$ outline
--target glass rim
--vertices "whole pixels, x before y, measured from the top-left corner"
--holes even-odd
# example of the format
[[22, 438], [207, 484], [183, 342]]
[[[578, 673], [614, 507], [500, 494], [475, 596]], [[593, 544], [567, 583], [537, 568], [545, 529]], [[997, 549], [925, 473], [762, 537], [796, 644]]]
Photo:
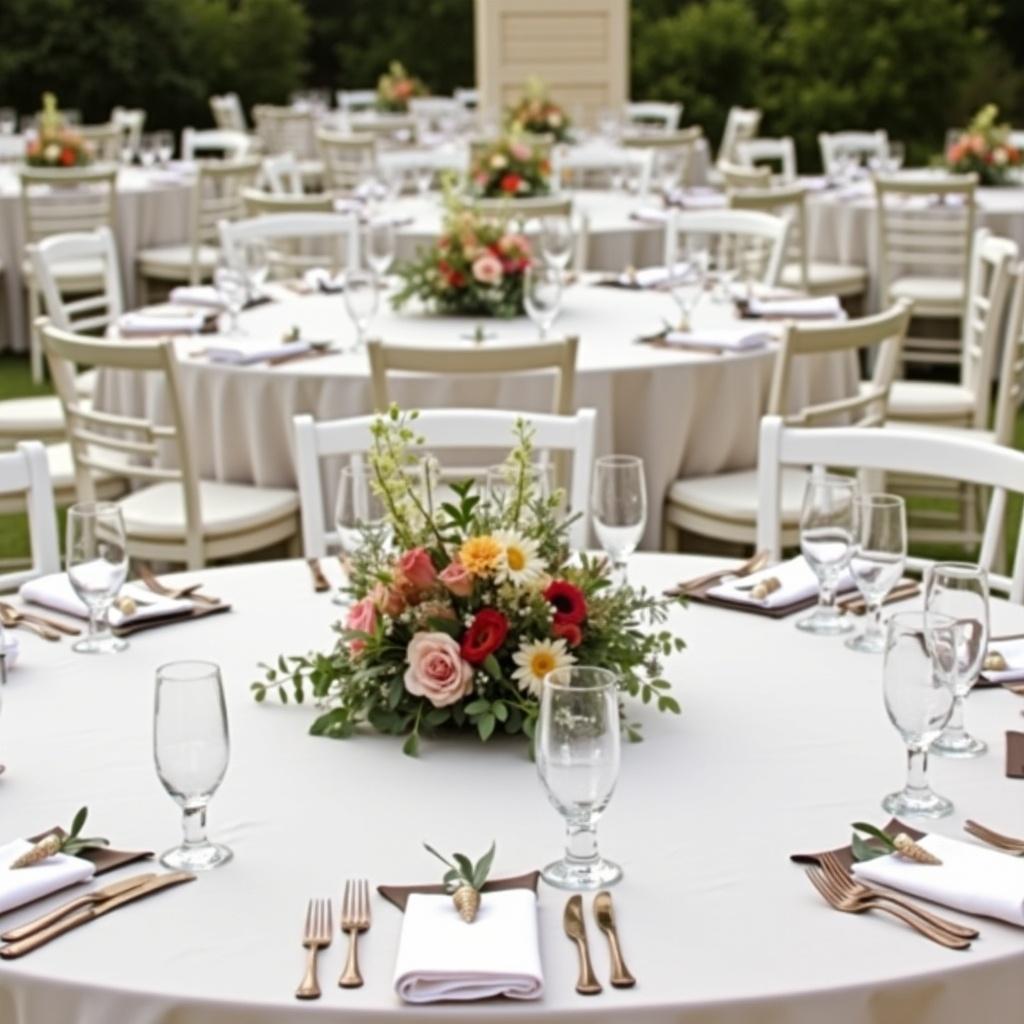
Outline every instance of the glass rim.
[[597, 457], [594, 462], [594, 466], [609, 466], [623, 468], [629, 466], [643, 465], [643, 457], [623, 454], [608, 454]]
[[[619, 677], [617, 673], [600, 666], [576, 665], [569, 665], [553, 669], [544, 676], [543, 683], [544, 688], [566, 692], [600, 692], [617, 686]], [[605, 677], [603, 682], [591, 682], [578, 685], [571, 682], [562, 682], [555, 679], [561, 673], [586, 673], [586, 676], [601, 676]]]
[[[886, 624], [889, 631], [895, 626], [901, 626], [904, 632], [925, 635], [936, 628], [945, 629], [959, 621], [955, 617], [943, 612], [930, 611], [923, 609], [898, 611], [890, 614]], [[937, 622], [933, 627], [929, 628], [928, 623], [928, 616], [935, 618], [940, 617], [946, 621], [941, 624]], [[914, 628], [910, 623], [916, 623], [918, 628]]]
[[858, 504], [871, 505], [878, 507], [898, 507], [905, 506], [905, 499], [898, 495], [887, 493], [871, 493], [869, 494], [858, 494], [854, 499]]
[[83, 516], [90, 515], [97, 516], [114, 512], [120, 514], [121, 510], [120, 506], [117, 502], [109, 501], [89, 501], [85, 502], [77, 502], [68, 507], [67, 511], [67, 515]]
[[980, 578], [988, 580], [988, 570], [978, 564], [965, 561], [938, 561], [927, 567], [927, 574], [933, 578], [939, 570], [949, 573], [952, 576], [962, 578]]
[[[221, 677], [220, 666], [216, 663], [200, 659], [178, 659], [158, 665], [155, 674], [157, 682], [194, 682], [202, 678], [214, 676], [220, 681]], [[195, 670], [194, 674], [185, 674], [186, 667], [190, 667]], [[183, 674], [178, 675], [174, 674], [175, 670]]]
[[808, 476], [807, 481], [807, 486], [819, 486], [824, 484], [833, 485], [841, 485], [844, 487], [855, 490], [858, 488], [858, 481], [856, 476], [848, 476], [836, 473], [829, 472], [817, 474], [812, 470]]

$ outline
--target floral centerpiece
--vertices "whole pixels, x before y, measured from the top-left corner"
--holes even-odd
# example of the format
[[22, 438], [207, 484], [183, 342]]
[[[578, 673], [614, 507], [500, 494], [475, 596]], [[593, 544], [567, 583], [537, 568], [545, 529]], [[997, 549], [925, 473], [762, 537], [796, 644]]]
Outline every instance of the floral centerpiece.
[[996, 185], [1004, 183], [1010, 170], [1021, 166], [1022, 160], [1021, 152], [1009, 142], [1010, 124], [997, 124], [998, 108], [990, 103], [978, 112], [965, 130], [947, 149], [945, 159], [947, 168], [956, 173], [976, 173], [983, 184]]
[[387, 71], [378, 78], [376, 104], [379, 110], [394, 113], [407, 113], [409, 105], [409, 101], [412, 97], [424, 95], [428, 92], [421, 80], [409, 74], [402, 63], [392, 60]]
[[523, 198], [545, 195], [550, 191], [551, 166], [546, 147], [529, 142], [521, 135], [512, 135], [500, 139], [480, 151], [473, 161], [470, 171], [470, 189], [475, 196], [483, 198]]
[[434, 246], [423, 248], [414, 260], [397, 266], [395, 271], [404, 283], [392, 299], [394, 308], [400, 308], [414, 297], [439, 313], [515, 317], [523, 312], [523, 274], [531, 259], [531, 246], [523, 235], [510, 230], [505, 220], [486, 216], [464, 203], [450, 189], [446, 195], [446, 210], [442, 232]]
[[93, 161], [93, 148], [77, 133], [68, 128], [59, 112], [55, 95], [47, 91], [43, 96], [43, 109], [40, 114], [38, 136], [27, 143], [26, 162], [32, 167], [69, 168], [85, 166]]
[[568, 141], [571, 122], [564, 109], [550, 99], [545, 85], [539, 78], [532, 77], [527, 80], [524, 94], [516, 105], [509, 109], [507, 116], [508, 127], [512, 132], [527, 132], [532, 134], [552, 136], [558, 142]]
[[[472, 730], [485, 742], [496, 730], [533, 737], [543, 679], [552, 670], [577, 663], [607, 667], [617, 673], [622, 693], [676, 714], [680, 709], [661, 674], [661, 657], [685, 647], [683, 641], [665, 629], [647, 630], [664, 623], [671, 601], [613, 582], [605, 559], [570, 555], [566, 539], [569, 521], [559, 515], [560, 492], [545, 499], [537, 490], [531, 427], [521, 420], [505, 468], [504, 497], [483, 500], [472, 481], [453, 486], [454, 500], [435, 509], [429, 471], [418, 484], [413, 470], [424, 465], [412, 450], [423, 441], [414, 435], [414, 416], [393, 408], [373, 425], [369, 460], [376, 489], [388, 511], [387, 529], [369, 529], [351, 561], [350, 588], [355, 600], [329, 652], [280, 658], [252, 688], [259, 702], [275, 690], [283, 701], [311, 694], [322, 711], [310, 728], [312, 734], [346, 739], [364, 723], [380, 732], [405, 736], [404, 752], [415, 755], [421, 736], [445, 729]], [[623, 724], [629, 739], [640, 739], [636, 724]]]

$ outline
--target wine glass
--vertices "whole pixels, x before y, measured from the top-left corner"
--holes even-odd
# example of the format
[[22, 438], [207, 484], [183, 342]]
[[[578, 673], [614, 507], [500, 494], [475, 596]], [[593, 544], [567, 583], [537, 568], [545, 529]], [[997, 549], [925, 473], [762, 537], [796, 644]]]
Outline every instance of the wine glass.
[[888, 146], [888, 170], [893, 173], [898, 172], [904, 165], [906, 152], [904, 142], [892, 139]]
[[417, 192], [421, 197], [425, 197], [430, 191], [434, 177], [434, 166], [427, 164], [421, 164], [416, 166], [414, 173]]
[[657, 175], [661, 194], [667, 198], [672, 196], [680, 186], [683, 172], [683, 158], [680, 153], [669, 150], [658, 154], [657, 163]]
[[152, 168], [158, 159], [156, 139], [153, 133], [146, 133], [141, 136], [139, 155], [141, 165], [145, 168]]
[[269, 275], [270, 267], [270, 258], [268, 246], [264, 239], [252, 238], [241, 245], [241, 256], [244, 269], [246, 284], [246, 302], [250, 302], [260, 297], [264, 285]]
[[549, 884], [562, 889], [593, 890], [617, 881], [623, 873], [618, 865], [599, 857], [595, 825], [611, 799], [618, 778], [620, 759], [620, 739], [618, 677], [607, 669], [583, 666], [557, 667], [543, 679], [535, 748], [538, 771], [551, 803], [566, 821], [566, 856], [544, 868], [541, 875]]
[[562, 290], [561, 273], [557, 269], [539, 264], [532, 264], [524, 270], [524, 303], [528, 314], [538, 329], [541, 340], [546, 340], [551, 327], [559, 312]]
[[158, 131], [153, 134], [154, 147], [157, 159], [161, 166], [166, 168], [169, 164], [173, 155], [174, 149], [174, 139], [172, 133], [165, 131]]
[[378, 284], [383, 284], [385, 276], [395, 257], [396, 243], [396, 234], [394, 221], [388, 218], [381, 218], [371, 222], [366, 229], [367, 260], [377, 276]]
[[71, 505], [67, 514], [66, 561], [69, 581], [76, 594], [88, 609], [89, 623], [87, 636], [73, 644], [73, 650], [82, 653], [122, 652], [128, 645], [126, 640], [113, 636], [108, 629], [107, 614], [127, 576], [128, 558], [124, 523], [119, 505], [108, 502], [87, 502]]
[[[372, 468], [364, 461], [354, 461], [341, 469], [335, 503], [335, 519], [342, 558], [357, 553], [367, 542], [382, 544], [387, 543], [390, 535], [384, 502], [374, 489]], [[334, 603], [347, 607], [351, 602], [346, 590], [340, 588], [333, 596]]]
[[905, 502], [901, 497], [887, 494], [873, 494], [855, 498], [855, 525], [850, 566], [852, 576], [867, 604], [866, 625], [864, 632], [845, 641], [850, 649], [868, 653], [884, 653], [885, 637], [881, 627], [881, 609], [886, 596], [901, 578], [906, 565], [907, 537]]
[[217, 665], [201, 661], [179, 661], [162, 665], [156, 672], [154, 719], [154, 756], [157, 773], [164, 787], [183, 810], [183, 844], [164, 853], [160, 859], [166, 867], [191, 871], [212, 869], [228, 861], [233, 854], [227, 847], [210, 842], [206, 835], [206, 808], [226, 773], [229, 757], [228, 723], [220, 672]]
[[[518, 482], [518, 471], [510, 469], [509, 464], [503, 463], [487, 467], [485, 474], [484, 494], [487, 501], [497, 512], [508, 508], [514, 499], [516, 486]], [[534, 496], [546, 500], [555, 492], [553, 465], [547, 462], [535, 462], [528, 466], [526, 472], [526, 481]]]
[[819, 581], [820, 591], [818, 605], [812, 613], [797, 622], [797, 628], [819, 635], [837, 635], [853, 630], [853, 625], [839, 614], [834, 603], [840, 576], [852, 556], [857, 483], [854, 478], [812, 472], [806, 483], [800, 521], [800, 545], [803, 556]]
[[540, 235], [542, 256], [548, 267], [556, 270], [563, 275], [572, 257], [573, 235], [572, 227], [568, 217], [563, 215], [555, 215], [542, 218]]
[[979, 756], [987, 750], [987, 744], [967, 732], [964, 726], [964, 701], [978, 678], [988, 646], [989, 628], [989, 590], [986, 570], [969, 563], [937, 563], [927, 571], [925, 581], [925, 610], [929, 624], [934, 613], [952, 617], [955, 621], [955, 636], [954, 657], [949, 666], [948, 681], [954, 693], [954, 705], [948, 724], [932, 746], [935, 753], [945, 756], [966, 758]]
[[345, 272], [343, 291], [346, 309], [356, 329], [356, 340], [351, 350], [358, 350], [364, 346], [367, 331], [370, 321], [377, 311], [379, 299], [376, 274], [360, 269], [350, 269]]
[[232, 336], [237, 336], [243, 333], [239, 325], [239, 315], [244, 307], [248, 293], [248, 283], [243, 272], [233, 267], [221, 266], [214, 271], [214, 285], [223, 304], [229, 315], [229, 322], [228, 333]]
[[949, 664], [954, 639], [951, 630], [953, 619], [933, 612], [926, 626], [926, 616], [920, 612], [900, 612], [892, 615], [888, 623], [883, 673], [883, 688], [886, 710], [891, 721], [903, 738], [908, 752], [908, 770], [906, 784], [902, 791], [889, 794], [882, 802], [883, 808], [894, 815], [946, 816], [954, 809], [951, 801], [935, 793], [929, 785], [927, 773], [929, 749], [949, 719], [953, 708], [954, 694], [938, 665]]
[[691, 317], [704, 291], [706, 278], [707, 254], [706, 250], [695, 250], [689, 253], [688, 260], [684, 273], [676, 274], [674, 266], [669, 268], [669, 286], [671, 295], [679, 310], [680, 316], [678, 331], [689, 331], [691, 327]]
[[611, 560], [614, 572], [621, 583], [625, 584], [627, 577], [627, 558], [639, 545], [646, 526], [646, 488], [643, 462], [641, 458], [627, 455], [600, 456], [595, 463], [592, 490], [592, 512], [595, 531], [602, 548]]

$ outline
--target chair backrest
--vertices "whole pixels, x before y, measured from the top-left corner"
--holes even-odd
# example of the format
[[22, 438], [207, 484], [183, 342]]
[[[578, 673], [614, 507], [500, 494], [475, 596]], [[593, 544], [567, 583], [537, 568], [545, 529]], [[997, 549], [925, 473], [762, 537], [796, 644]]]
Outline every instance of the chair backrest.
[[611, 148], [597, 156], [591, 153], [558, 146], [552, 153], [551, 159], [553, 188], [559, 192], [572, 187], [585, 187], [596, 178], [602, 179], [606, 185], [614, 183], [617, 177], [628, 180], [635, 185], [636, 194], [643, 196], [650, 192], [656, 155], [659, 151], [652, 147]]
[[183, 160], [193, 160], [206, 155], [222, 156], [226, 159], [239, 159], [246, 156], [251, 148], [251, 137], [243, 131], [226, 129], [207, 129], [199, 130], [189, 127], [182, 129], [181, 142], [181, 156]]
[[575, 373], [578, 337], [568, 337], [562, 340], [534, 343], [528, 345], [438, 348], [434, 346], [385, 344], [376, 338], [367, 342], [375, 410], [385, 412], [392, 402], [388, 382], [388, 372], [441, 375], [489, 375], [498, 376], [555, 371], [555, 384], [552, 412], [566, 416], [573, 411], [575, 400]]
[[110, 120], [121, 131], [121, 143], [129, 148], [133, 153], [139, 151], [141, 144], [141, 140], [146, 120], [146, 110], [139, 108], [126, 108], [117, 106], [112, 109]]
[[[594, 410], [582, 409], [572, 416], [521, 413], [490, 409], [422, 410], [415, 422], [415, 433], [425, 439], [421, 449], [432, 452], [471, 449], [495, 449], [506, 453], [513, 443], [513, 429], [518, 418], [526, 419], [534, 429], [534, 442], [537, 448], [572, 458], [571, 480], [567, 489], [569, 512], [580, 514], [570, 528], [569, 541], [574, 548], [581, 549], [586, 545], [590, 481], [594, 452], [596, 417]], [[321, 469], [322, 459], [362, 455], [373, 447], [372, 427], [376, 418], [371, 416], [317, 423], [308, 415], [295, 416], [296, 473], [300, 498], [304, 549], [307, 557], [322, 557], [336, 540], [336, 534], [325, 527], [325, 500]]]
[[1012, 294], [1000, 364], [994, 421], [995, 441], [1000, 444], [1009, 445], [1013, 442], [1018, 411], [1024, 400], [1024, 263], [1018, 263], [1013, 269], [1011, 275]]
[[209, 101], [215, 124], [219, 129], [246, 132], [248, 127], [243, 106], [237, 93], [230, 92], [225, 94], [211, 96]]
[[795, 145], [792, 137], [786, 136], [777, 138], [761, 137], [739, 142], [735, 148], [739, 162], [745, 166], [752, 167], [762, 163], [778, 163], [780, 170], [780, 179], [782, 183], [793, 183], [797, 177], [797, 165]]
[[667, 225], [665, 241], [665, 266], [671, 266], [681, 257], [679, 243], [681, 237], [696, 236], [706, 237], [720, 267], [732, 267], [766, 285], [777, 286], [783, 263], [789, 227], [788, 220], [761, 211], [723, 209], [717, 210], [672, 212]]
[[686, 185], [692, 181], [696, 150], [703, 137], [702, 129], [698, 126], [692, 126], [679, 130], [655, 134], [649, 133], [629, 134], [623, 135], [622, 144], [627, 149], [649, 152], [651, 161], [649, 181], [653, 182], [655, 178], [661, 175], [669, 162], [673, 163], [673, 174], [681, 185]]
[[271, 155], [290, 151], [300, 160], [314, 159], [316, 155], [315, 120], [312, 111], [308, 109], [295, 109], [289, 106], [276, 106], [261, 104], [252, 108], [256, 131], [263, 144], [264, 152]]
[[45, 447], [40, 441], [23, 441], [18, 443], [14, 451], [0, 453], [0, 495], [22, 496], [25, 504], [30, 536], [31, 565], [30, 569], [0, 574], [0, 592], [7, 592], [34, 578], [60, 571], [61, 566], [57, 527], [56, 509]]
[[737, 148], [739, 143], [757, 137], [763, 113], [757, 109], [734, 106], [729, 110], [717, 156], [716, 164], [724, 161], [738, 164]]
[[[65, 331], [102, 334], [109, 326], [116, 324], [124, 309], [118, 253], [113, 235], [108, 227], [100, 227], [93, 232], [55, 235], [28, 245], [28, 251], [32, 262], [34, 279], [43, 297], [46, 314], [53, 325]], [[59, 264], [78, 260], [99, 260], [103, 268], [103, 287], [97, 294], [82, 296], [77, 293], [66, 298], [60, 290]]]
[[522, 198], [484, 198], [475, 200], [474, 205], [480, 213], [487, 216], [525, 224], [529, 220], [552, 216], [562, 216], [571, 217], [573, 210], [573, 201], [571, 197], [551, 196], [538, 196]]
[[279, 195], [302, 196], [304, 191], [300, 166], [292, 153], [283, 153], [265, 157], [263, 161], [263, 175], [265, 183], [270, 192]]
[[643, 101], [641, 102], [628, 102], [625, 106], [626, 119], [629, 124], [636, 127], [652, 126], [669, 133], [678, 129], [683, 110], [683, 104], [676, 102]]
[[[220, 239], [224, 260], [230, 266], [245, 270], [244, 245], [254, 239], [268, 242], [270, 270], [275, 276], [293, 276], [302, 270], [327, 265], [332, 271], [359, 266], [359, 223], [354, 215], [331, 212], [294, 212], [269, 214], [238, 220], [221, 222]], [[320, 239], [326, 244], [316, 253], [306, 243]]]
[[1024, 601], [1024, 545], [1017, 543], [1011, 579], [991, 572], [1001, 547], [1007, 492], [1024, 493], [1024, 454], [1013, 449], [922, 428], [889, 427], [885, 430], [854, 428], [805, 429], [789, 427], [779, 417], [765, 416], [761, 423], [758, 471], [758, 505], [757, 548], [769, 551], [775, 559], [780, 556], [780, 512], [781, 469], [786, 466], [818, 466], [840, 469], [926, 475], [994, 489], [988, 511], [978, 563], [988, 571], [992, 585], [1008, 592], [1011, 601]]
[[768, 188], [771, 184], [771, 171], [769, 167], [752, 167], [721, 160], [718, 166], [727, 189]]
[[800, 286], [807, 291], [810, 285], [807, 239], [806, 190], [802, 184], [789, 184], [775, 187], [729, 189], [729, 204], [731, 208], [759, 211], [782, 217], [789, 223], [785, 259], [786, 263], [795, 265], [799, 268]]
[[835, 175], [841, 171], [844, 160], [854, 159], [860, 162], [877, 161], [882, 164], [889, 159], [889, 140], [886, 130], [876, 131], [845, 131], [830, 133], [825, 132], [819, 133], [818, 137], [824, 173], [830, 176]]
[[255, 216], [263, 214], [292, 213], [329, 213], [334, 211], [334, 201], [328, 193], [294, 194], [278, 193], [246, 188], [242, 193], [245, 206], [246, 216]]
[[120, 160], [122, 138], [122, 128], [112, 121], [107, 123], [94, 125], [81, 125], [76, 127], [75, 131], [91, 148], [95, 160], [114, 164]]
[[321, 129], [317, 133], [317, 143], [324, 166], [324, 185], [326, 191], [350, 192], [377, 170], [377, 140], [374, 134], [348, 134]]
[[363, 89], [361, 90], [336, 90], [336, 99], [339, 109], [345, 112], [351, 112], [368, 109], [375, 107], [377, 100], [377, 92], [372, 89]]
[[[38, 324], [53, 379], [65, 417], [75, 470], [76, 488], [79, 500], [90, 501], [97, 498], [93, 473], [110, 473], [145, 484], [173, 480], [182, 487], [186, 529], [181, 558], [191, 566], [203, 563], [202, 520], [197, 472], [183, 402], [183, 396], [174, 342], [170, 339], [147, 341], [127, 340], [107, 341], [60, 330], [43, 317]], [[146, 415], [127, 415], [98, 411], [78, 393], [75, 384], [75, 366], [88, 365], [98, 368], [160, 374], [168, 423], [159, 423]]]
[[54, 234], [91, 231], [103, 225], [116, 231], [116, 191], [117, 167], [94, 167], [51, 169], [22, 167], [18, 170], [21, 186], [21, 203], [25, 242], [34, 242]]

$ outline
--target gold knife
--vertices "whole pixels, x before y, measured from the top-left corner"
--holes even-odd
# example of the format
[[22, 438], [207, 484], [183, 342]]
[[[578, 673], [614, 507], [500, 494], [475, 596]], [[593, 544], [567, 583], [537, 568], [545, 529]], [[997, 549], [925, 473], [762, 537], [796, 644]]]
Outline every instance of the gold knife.
[[122, 880], [84, 894], [25, 924], [8, 930], [0, 935], [0, 940], [7, 942], [14, 942], [29, 936], [71, 913], [94, 904], [98, 904], [127, 892], [156, 878], [156, 873], [146, 873]]
[[166, 888], [194, 880], [196, 875], [186, 872], [175, 872], [158, 876], [151, 881], [98, 904], [93, 904], [64, 918], [26, 938], [0, 948], [0, 957], [11, 959], [19, 957], [34, 950], [56, 938], [117, 908]]
[[609, 943], [612, 968], [611, 981], [612, 987], [623, 988], [633, 987], [636, 983], [636, 979], [627, 968], [621, 952], [615, 920], [611, 894], [606, 891], [601, 891], [595, 896], [594, 903], [595, 916], [599, 927], [605, 934]]
[[563, 918], [563, 925], [566, 935], [576, 943], [579, 955], [580, 967], [576, 990], [580, 994], [588, 995], [602, 993], [602, 987], [597, 978], [591, 963], [583, 913], [582, 896], [574, 895], [567, 901]]

